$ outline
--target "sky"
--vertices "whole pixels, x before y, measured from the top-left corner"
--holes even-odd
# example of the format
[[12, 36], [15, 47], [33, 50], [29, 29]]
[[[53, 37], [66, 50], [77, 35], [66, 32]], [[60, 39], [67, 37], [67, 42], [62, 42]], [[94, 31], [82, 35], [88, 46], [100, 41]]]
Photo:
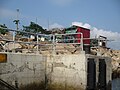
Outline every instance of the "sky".
[[12, 22], [17, 18], [17, 14], [16, 9], [19, 9], [19, 12], [18, 17], [20, 21], [19, 28], [22, 29], [22, 26], [25, 25], [29, 25], [31, 21], [36, 22], [40, 25], [45, 28], [52, 28], [56, 27], [61, 28], [68, 27], [73, 23], [81, 23], [87, 25], [88, 25], [91, 30], [91, 35], [92, 37], [100, 35], [104, 35], [108, 37], [108, 39], [115, 40], [112, 42], [108, 43], [110, 47], [114, 48], [115, 49], [120, 49], [119, 45], [120, 43], [120, 0], [0, 0], [0, 24], [6, 24], [8, 27], [9, 28], [15, 29], [15, 24]]

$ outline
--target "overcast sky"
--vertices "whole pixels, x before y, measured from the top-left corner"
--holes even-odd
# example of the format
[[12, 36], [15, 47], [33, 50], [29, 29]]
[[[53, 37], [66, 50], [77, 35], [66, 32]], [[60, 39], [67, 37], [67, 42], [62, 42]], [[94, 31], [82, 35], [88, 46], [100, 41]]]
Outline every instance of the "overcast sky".
[[102, 35], [109, 37], [109, 39], [115, 39], [115, 42], [117, 41], [117, 45], [112, 45], [116, 43], [114, 43], [111, 44], [114, 49], [115, 47], [120, 49], [120, 48], [118, 45], [120, 38], [120, 0], [0, 0], [0, 24], [5, 24], [10, 28], [11, 28], [15, 29], [15, 25], [13, 22], [14, 19], [16, 19], [16, 9], [18, 9], [20, 10], [19, 14], [20, 24], [20, 28], [22, 28], [22, 25], [29, 25], [30, 21], [32, 21], [36, 22], [36, 17], [37, 19], [37, 23], [45, 28], [48, 28], [48, 23], [50, 27], [50, 28], [57, 27], [68, 27], [74, 22], [85, 24], [89, 25], [91, 29], [91, 36]]

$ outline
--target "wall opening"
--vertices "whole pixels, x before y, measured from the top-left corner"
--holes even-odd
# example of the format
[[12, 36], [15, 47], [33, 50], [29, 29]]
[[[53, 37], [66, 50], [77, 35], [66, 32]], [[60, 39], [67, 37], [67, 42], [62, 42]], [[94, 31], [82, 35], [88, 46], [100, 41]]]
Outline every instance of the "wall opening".
[[87, 74], [88, 72], [87, 77], [87, 90], [92, 90], [90, 89], [95, 90], [96, 86], [96, 64], [93, 58], [88, 58], [87, 69]]
[[99, 59], [99, 71], [98, 84], [98, 88], [101, 90], [106, 90], [106, 64], [105, 59]]

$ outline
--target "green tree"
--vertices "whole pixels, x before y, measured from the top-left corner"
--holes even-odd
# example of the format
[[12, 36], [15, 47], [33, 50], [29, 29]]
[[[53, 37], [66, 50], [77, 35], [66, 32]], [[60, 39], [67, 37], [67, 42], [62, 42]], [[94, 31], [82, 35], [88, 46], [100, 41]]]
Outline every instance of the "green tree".
[[8, 32], [7, 27], [4, 23], [3, 26], [1, 23], [0, 25], [0, 34], [4, 34], [3, 35], [7, 33]]
[[32, 23], [31, 21], [29, 26], [23, 26], [23, 31], [34, 33], [49, 34], [50, 32], [45, 29], [41, 28], [43, 27], [33, 22]]

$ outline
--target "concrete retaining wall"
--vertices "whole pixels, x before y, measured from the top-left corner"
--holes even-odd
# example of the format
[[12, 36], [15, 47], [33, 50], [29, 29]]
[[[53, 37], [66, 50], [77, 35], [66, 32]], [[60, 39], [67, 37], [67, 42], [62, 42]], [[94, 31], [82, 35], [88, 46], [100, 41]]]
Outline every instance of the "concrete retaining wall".
[[107, 83], [110, 83], [108, 82], [112, 80], [111, 76], [112, 78], [112, 71], [111, 58], [107, 57], [98, 56], [90, 55], [86, 55], [86, 58], [94, 58], [94, 59], [96, 63], [96, 82], [98, 82], [99, 70], [99, 59], [105, 59], [106, 67], [106, 79]]
[[[76, 54], [70, 55], [51, 55], [47, 56], [31, 54], [19, 54], [7, 53], [7, 62], [1, 63], [0, 64], [0, 78], [4, 80], [10, 84], [14, 85], [17, 80], [19, 85], [24, 85], [29, 84], [34, 82], [36, 83], [40, 83], [41, 81], [45, 82], [50, 85], [51, 84], [59, 83], [66, 87], [69, 86], [73, 86], [73, 87], [86, 89], [87, 83], [87, 58], [95, 58], [96, 62], [96, 68], [97, 66], [96, 72], [97, 70], [96, 77], [97, 81], [98, 79], [98, 73], [99, 75], [97, 64], [98, 66], [98, 61], [100, 57], [96, 56], [86, 55], [83, 53], [75, 55]], [[107, 81], [108, 83], [111, 79], [111, 60], [107, 58], [103, 57], [106, 61], [107, 65]]]
[[77, 55], [57, 55], [53, 57], [49, 56], [48, 57], [47, 66], [48, 64], [47, 73], [47, 74], [51, 84], [54, 83], [61, 83], [65, 86], [71, 86], [85, 88], [86, 86], [87, 79], [86, 75], [87, 77], [86, 73], [87, 69], [86, 71], [86, 63], [85, 54], [81, 54]]
[[37, 82], [44, 81], [45, 77], [45, 63], [46, 57], [40, 55], [26, 54], [12, 54], [8, 53], [7, 56], [7, 62], [3, 63], [0, 63], [0, 78], [4, 80], [10, 84], [14, 85], [16, 80], [17, 82], [18, 80], [18, 84], [21, 85], [30, 84], [28, 83]]

